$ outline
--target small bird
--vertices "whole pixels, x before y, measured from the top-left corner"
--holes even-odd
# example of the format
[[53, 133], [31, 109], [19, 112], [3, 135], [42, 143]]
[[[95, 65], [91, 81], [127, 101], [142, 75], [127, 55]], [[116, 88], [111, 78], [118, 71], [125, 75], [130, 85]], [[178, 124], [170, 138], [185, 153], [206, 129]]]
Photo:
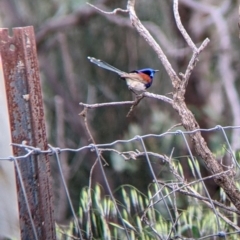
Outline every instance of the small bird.
[[92, 57], [88, 57], [89, 60], [100, 67], [116, 73], [123, 79], [126, 80], [126, 85], [127, 83], [128, 88], [136, 94], [144, 92], [144, 91], [152, 85], [154, 74], [160, 70], [155, 70], [150, 68], [146, 68], [138, 70], [135, 70], [129, 73], [127, 73], [118, 69], [103, 61]]

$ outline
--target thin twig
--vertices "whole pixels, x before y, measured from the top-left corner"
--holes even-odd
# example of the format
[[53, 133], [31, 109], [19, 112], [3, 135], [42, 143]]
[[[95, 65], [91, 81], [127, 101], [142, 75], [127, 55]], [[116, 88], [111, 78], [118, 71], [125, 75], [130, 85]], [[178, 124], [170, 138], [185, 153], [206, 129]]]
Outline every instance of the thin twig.
[[179, 126], [182, 126], [182, 123], [177, 123], [179, 124], [176, 124], [167, 130], [166, 132], [168, 132], [173, 131], [171, 130]]
[[184, 89], [185, 90], [188, 84], [189, 79], [197, 63], [199, 54], [200, 54], [210, 41], [207, 37], [203, 42], [198, 49], [196, 49], [195, 53], [194, 51], [191, 59], [192, 60], [190, 60], [184, 75], [183, 74], [183, 78], [184, 84], [183, 82], [182, 89]]
[[[96, 143], [92, 135], [88, 125], [87, 116], [87, 108], [85, 107], [84, 109], [79, 115], [83, 117], [84, 119], [84, 121], [85, 127], [92, 143], [95, 145], [96, 145]], [[105, 165], [109, 166], [107, 165], [109, 165], [100, 152], [100, 156], [103, 161], [104, 161]]]
[[173, 6], [173, 10], [175, 18], [176, 24], [179, 30], [187, 43], [192, 50], [193, 52], [197, 52], [197, 49], [195, 45], [185, 29], [182, 24], [179, 13], [178, 8], [178, 0], [174, 0]]
[[136, 98], [129, 111], [126, 117], [130, 117], [134, 109], [140, 102], [144, 97], [144, 95], [136, 95]]
[[126, 9], [117, 8], [110, 12], [109, 11], [105, 11], [99, 8], [94, 5], [93, 5], [88, 2], [87, 3], [87, 4], [95, 9], [100, 12], [106, 14], [112, 15], [113, 14], [117, 14], [119, 12], [127, 13], [130, 12]]

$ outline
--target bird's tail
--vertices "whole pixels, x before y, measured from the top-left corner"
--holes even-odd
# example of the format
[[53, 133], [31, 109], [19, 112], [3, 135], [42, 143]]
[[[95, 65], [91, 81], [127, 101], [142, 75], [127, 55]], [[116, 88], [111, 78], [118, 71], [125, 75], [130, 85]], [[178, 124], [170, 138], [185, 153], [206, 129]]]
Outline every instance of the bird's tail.
[[91, 57], [88, 57], [89, 60], [93, 63], [102, 68], [106, 69], [110, 71], [112, 71], [120, 75], [124, 74], [125, 72], [122, 71], [118, 69], [103, 61], [102, 60]]

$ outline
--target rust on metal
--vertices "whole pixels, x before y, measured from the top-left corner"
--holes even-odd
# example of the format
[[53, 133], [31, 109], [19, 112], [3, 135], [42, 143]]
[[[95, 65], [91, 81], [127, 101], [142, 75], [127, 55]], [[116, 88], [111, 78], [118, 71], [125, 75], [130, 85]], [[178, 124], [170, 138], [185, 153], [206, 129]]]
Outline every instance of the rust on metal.
[[[46, 126], [45, 128], [43, 105], [36, 48], [34, 32], [33, 27], [13, 28], [13, 36], [9, 36], [9, 29], [0, 29], [0, 51], [1, 55], [6, 89], [12, 139], [13, 143], [22, 143], [43, 149], [47, 149]], [[50, 169], [49, 160], [47, 155], [39, 154], [41, 155], [33, 155], [18, 161], [22, 175], [35, 227], [38, 235], [38, 239], [56, 239], [55, 232], [55, 227], [52, 202], [52, 192], [50, 180]], [[21, 236], [22, 239], [35, 239], [24, 199], [22, 190], [20, 187], [18, 176], [16, 176], [17, 180], [18, 196], [20, 220]], [[24, 149], [17, 147], [13, 147], [14, 156], [20, 156], [27, 153]]]

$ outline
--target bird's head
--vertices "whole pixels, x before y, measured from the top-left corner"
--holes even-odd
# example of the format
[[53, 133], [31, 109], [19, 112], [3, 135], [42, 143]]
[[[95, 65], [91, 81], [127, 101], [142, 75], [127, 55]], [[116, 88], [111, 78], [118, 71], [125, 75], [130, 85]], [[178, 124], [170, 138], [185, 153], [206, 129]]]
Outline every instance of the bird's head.
[[156, 70], [149, 68], [145, 68], [143, 69], [142, 69], [134, 71], [135, 72], [139, 74], [140, 75], [141, 75], [143, 81], [145, 81], [145, 87], [148, 88], [152, 85], [154, 75], [156, 75], [154, 74], [160, 70]]
[[150, 68], [145, 68], [143, 69], [137, 70], [138, 73], [143, 73], [151, 77], [152, 80], [156, 72], [160, 71], [159, 70], [155, 70]]

